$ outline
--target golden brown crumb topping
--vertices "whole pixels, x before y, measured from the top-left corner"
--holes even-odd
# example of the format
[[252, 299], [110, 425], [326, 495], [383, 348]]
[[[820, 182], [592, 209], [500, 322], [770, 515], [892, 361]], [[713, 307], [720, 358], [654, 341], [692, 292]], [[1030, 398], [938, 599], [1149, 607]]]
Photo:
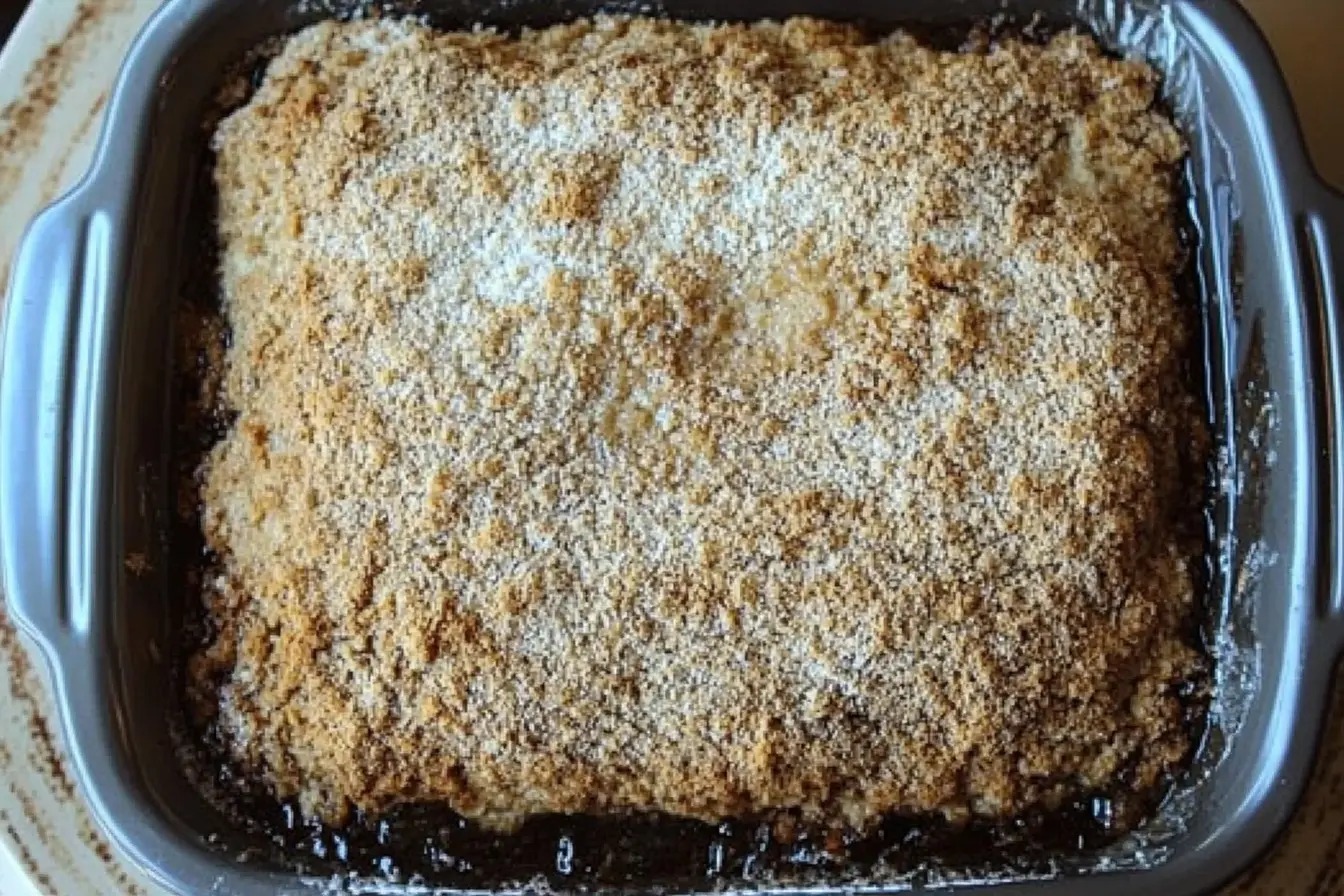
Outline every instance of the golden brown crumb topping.
[[1180, 477], [1195, 421], [1179, 369], [1186, 338], [1173, 282], [1180, 252], [1170, 209], [1181, 139], [1152, 106], [1156, 78], [1143, 64], [1108, 59], [1080, 35], [957, 55], [807, 19], [729, 27], [604, 18], [520, 35], [438, 32], [406, 20], [316, 25], [288, 41], [256, 95], [216, 131], [222, 283], [231, 337], [221, 399], [238, 417], [203, 468], [203, 526], [221, 569], [206, 597], [217, 635], [192, 661], [198, 696], [245, 767], [327, 818], [408, 799], [437, 799], [496, 824], [530, 813], [652, 808], [710, 818], [795, 806], [814, 819], [864, 825], [883, 812], [965, 807], [997, 816], [1126, 774], [1136, 787], [1150, 784], [1188, 748], [1175, 687], [1198, 663], [1180, 635], [1194, 603], [1188, 545], [1176, 535], [1193, 487]]

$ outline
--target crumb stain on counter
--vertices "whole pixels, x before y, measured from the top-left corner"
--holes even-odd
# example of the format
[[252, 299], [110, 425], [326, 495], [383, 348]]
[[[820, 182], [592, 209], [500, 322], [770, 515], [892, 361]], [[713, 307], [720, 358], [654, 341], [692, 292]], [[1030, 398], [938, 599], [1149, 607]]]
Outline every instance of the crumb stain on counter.
[[[38, 855], [55, 862], [63, 875], [81, 882], [81, 893], [109, 892], [97, 882], [112, 883], [111, 892], [139, 896], [146, 891], [129, 876], [99, 832], [92, 825], [68, 770], [61, 747], [47, 720], [43, 685], [4, 606], [0, 604], [0, 654], [4, 655], [6, 674], [4, 704], [14, 708], [12, 718], [23, 719], [24, 739], [31, 749], [19, 760], [36, 775], [36, 780], [10, 776], [8, 790], [20, 807], [22, 818], [16, 819], [0, 808], [0, 825], [15, 848], [12, 853], [43, 894], [62, 892], [44, 870]], [[89, 878], [90, 865], [76, 862], [69, 849], [76, 845], [63, 839], [50, 812], [37, 803], [44, 784], [48, 795], [77, 816], [78, 845], [96, 856], [99, 867], [98, 877]], [[16, 759], [8, 744], [0, 754], [0, 772], [8, 773]]]
[[43, 204], [51, 202], [57, 195], [70, 158], [80, 149], [96, 123], [101, 120], [101, 114], [107, 101], [107, 91], [99, 92], [96, 99], [85, 115], [75, 132], [69, 148], [59, 156], [58, 160], [52, 166], [43, 179], [40, 188], [41, 200]]
[[19, 98], [0, 111], [0, 202], [6, 201], [17, 185], [24, 170], [29, 167], [27, 154], [38, 146], [54, 108], [77, 71], [91, 42], [98, 37], [108, 16], [125, 8], [127, 0], [114, 0], [114, 2], [83, 2], [78, 5], [73, 19], [63, 34], [47, 48], [26, 75]]

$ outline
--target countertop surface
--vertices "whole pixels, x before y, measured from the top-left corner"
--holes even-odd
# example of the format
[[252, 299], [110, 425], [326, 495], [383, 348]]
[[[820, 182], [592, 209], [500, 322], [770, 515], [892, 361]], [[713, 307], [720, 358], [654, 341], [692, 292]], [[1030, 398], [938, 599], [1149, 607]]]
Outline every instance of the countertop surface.
[[[7, 283], [10, 258], [26, 220], [85, 170], [109, 85], [133, 32], [157, 4], [157, 0], [34, 0], [0, 56], [0, 283]], [[5, 617], [0, 604], [0, 781], [0, 896], [39, 894], [157, 894], [163, 891], [125, 864], [102, 838], [86, 813], [62, 753], [41, 670]], [[1344, 55], [1338, 43], [1344, 32], [1344, 3], [1339, 0], [1245, 0], [1268, 35], [1289, 81], [1313, 158], [1324, 177], [1341, 188], [1344, 182]], [[1344, 677], [1341, 673], [1317, 768], [1293, 824], [1274, 850], [1226, 892], [1262, 896], [1321, 896], [1344, 893]]]

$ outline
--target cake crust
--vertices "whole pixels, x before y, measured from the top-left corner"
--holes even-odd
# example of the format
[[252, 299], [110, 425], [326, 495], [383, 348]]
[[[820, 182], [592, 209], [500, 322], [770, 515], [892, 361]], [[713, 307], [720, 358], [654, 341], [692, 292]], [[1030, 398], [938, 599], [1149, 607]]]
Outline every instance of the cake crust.
[[1188, 336], [1174, 281], [1182, 257], [1172, 212], [1182, 140], [1154, 106], [1155, 74], [1142, 64], [1107, 58], [1083, 35], [953, 53], [814, 20], [723, 26], [603, 18], [517, 35], [439, 32], [407, 20], [319, 24], [288, 39], [253, 98], [219, 125], [214, 138], [223, 312], [231, 334], [217, 399], [236, 418], [199, 471], [202, 528], [219, 564], [204, 593], [212, 637], [190, 660], [192, 703], [245, 769], [322, 818], [427, 799], [500, 826], [532, 813], [657, 810], [710, 819], [796, 807], [810, 820], [864, 827], [886, 812], [964, 811], [1002, 817], [1088, 787], [1151, 787], [1190, 747], [1176, 690], [1201, 662], [1183, 638], [1196, 601], [1189, 535], [1197, 406], [1180, 371]]

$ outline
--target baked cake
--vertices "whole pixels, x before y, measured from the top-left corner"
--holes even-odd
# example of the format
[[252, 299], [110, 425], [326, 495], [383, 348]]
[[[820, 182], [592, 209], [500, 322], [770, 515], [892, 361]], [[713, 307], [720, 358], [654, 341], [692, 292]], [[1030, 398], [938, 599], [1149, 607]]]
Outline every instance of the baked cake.
[[1183, 140], [1154, 103], [1156, 74], [1143, 64], [1106, 57], [1086, 35], [999, 41], [953, 53], [814, 19], [729, 26], [601, 17], [538, 31], [445, 33], [408, 19], [317, 24], [288, 39], [251, 97], [214, 134], [223, 317], [230, 331], [218, 400], [234, 419], [199, 471], [201, 526], [218, 562], [204, 593], [212, 634], [190, 662], [194, 703], [241, 767], [327, 821], [405, 801], [437, 801], [500, 828], [532, 813], [654, 810], [714, 820], [791, 807], [811, 821], [863, 829], [887, 812], [1011, 815], [1092, 788], [1153, 786], [1191, 747], [1178, 690], [1201, 663], [1188, 635], [1195, 602], [1198, 406], [1183, 371], [1191, 327], [1174, 283], [1184, 256], [1173, 212]]

